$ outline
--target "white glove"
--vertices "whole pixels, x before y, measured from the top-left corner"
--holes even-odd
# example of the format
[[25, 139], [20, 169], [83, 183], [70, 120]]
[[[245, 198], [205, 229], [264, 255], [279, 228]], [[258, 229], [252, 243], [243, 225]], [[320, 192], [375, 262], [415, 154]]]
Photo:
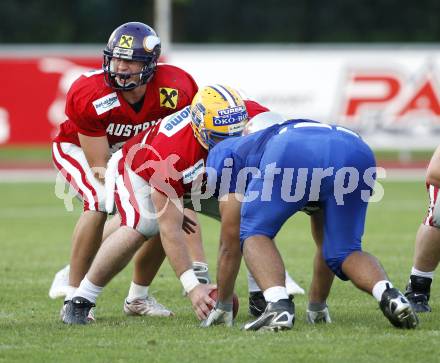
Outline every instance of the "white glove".
[[233, 319], [232, 304], [224, 304], [217, 302], [216, 307], [212, 309], [207, 319], [203, 321], [200, 326], [204, 328], [211, 327], [209, 326], [224, 324], [228, 327], [232, 327], [233, 323]]
[[307, 318], [307, 322], [311, 324], [324, 323], [331, 323], [331, 320], [329, 312], [328, 307], [325, 307], [324, 309], [316, 311], [312, 311], [308, 309], [307, 310], [307, 315], [306, 313]]

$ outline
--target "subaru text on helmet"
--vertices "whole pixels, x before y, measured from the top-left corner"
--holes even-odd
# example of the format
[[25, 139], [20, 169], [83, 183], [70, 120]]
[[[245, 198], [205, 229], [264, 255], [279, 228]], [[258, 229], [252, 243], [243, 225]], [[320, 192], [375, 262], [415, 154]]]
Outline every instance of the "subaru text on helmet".
[[[139, 22], [129, 22], [120, 26], [113, 31], [103, 52], [104, 56], [103, 67], [106, 83], [114, 89], [124, 91], [133, 89], [148, 82], [154, 74], [161, 50], [161, 45], [160, 40], [155, 31], [147, 25]], [[114, 59], [119, 59], [129, 61], [138, 61], [144, 64], [140, 71], [135, 73], [119, 73], [115, 70]], [[138, 77], [138, 81], [132, 81]]]
[[198, 91], [193, 100], [191, 106], [191, 123], [195, 136], [204, 148], [208, 150], [215, 146], [215, 144], [225, 138], [232, 136], [240, 136], [248, 119], [248, 115], [245, 104], [243, 100], [237, 91], [227, 86], [219, 85], [213, 85], [204, 87]]

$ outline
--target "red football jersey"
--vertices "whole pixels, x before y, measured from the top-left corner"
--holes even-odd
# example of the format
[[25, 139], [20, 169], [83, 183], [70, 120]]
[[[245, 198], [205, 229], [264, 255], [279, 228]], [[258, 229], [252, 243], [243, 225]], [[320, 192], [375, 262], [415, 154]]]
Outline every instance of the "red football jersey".
[[[123, 157], [119, 165], [119, 172], [123, 174], [124, 164], [148, 182], [153, 187], [171, 198], [190, 194], [195, 180], [204, 173], [206, 160], [208, 152], [203, 148], [194, 135], [191, 125], [190, 106], [164, 119], [160, 124], [149, 130], [143, 132], [126, 143], [123, 148]], [[253, 101], [246, 100], [245, 102], [248, 113], [252, 117], [259, 113], [269, 110]]]
[[198, 89], [197, 85], [190, 75], [177, 67], [165, 64], [159, 64], [153, 78], [147, 83], [145, 97], [140, 112], [135, 112], [132, 107], [122, 96], [121, 91], [115, 91], [105, 83], [103, 71], [92, 71], [81, 76], [73, 83], [67, 95], [66, 107], [65, 112], [69, 119], [59, 126], [60, 132], [54, 141], [73, 143], [80, 146], [77, 133], [89, 136], [107, 136], [110, 147], [118, 148], [130, 138], [152, 127], [165, 117], [180, 110], [190, 104]]
[[190, 194], [193, 183], [199, 175], [203, 175], [207, 152], [196, 139], [191, 125], [190, 106], [166, 118], [151, 130], [138, 135], [125, 144], [123, 148], [123, 158], [119, 166], [119, 170], [122, 174], [124, 164], [134, 171], [153, 187], [171, 198], [181, 197], [185, 194]]

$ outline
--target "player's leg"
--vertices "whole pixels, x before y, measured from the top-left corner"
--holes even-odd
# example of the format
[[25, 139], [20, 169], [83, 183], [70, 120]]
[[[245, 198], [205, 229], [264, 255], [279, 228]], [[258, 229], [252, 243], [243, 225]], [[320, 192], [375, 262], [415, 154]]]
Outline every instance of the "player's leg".
[[104, 241], [108, 236], [114, 232], [120, 227], [121, 219], [119, 214], [115, 214], [115, 215], [108, 219], [105, 224], [103, 230], [102, 241]]
[[355, 190], [344, 195], [342, 201], [335, 196], [345, 187], [347, 176], [341, 179], [335, 178], [333, 194], [324, 201], [324, 237], [323, 254], [328, 265], [337, 276], [344, 280], [349, 279], [358, 288], [374, 296], [383, 312], [392, 324], [398, 327], [410, 329], [416, 327], [418, 323], [417, 317], [408, 301], [398, 289], [394, 288], [387, 275], [377, 258], [363, 251], [361, 247], [361, 240], [363, 235], [368, 201], [362, 200], [362, 192], [370, 194], [372, 189], [363, 181], [362, 177], [367, 169], [375, 166], [373, 153], [364, 146], [358, 145], [363, 152], [356, 153], [356, 143], [351, 148], [350, 154], [353, 160], [347, 160], [358, 170], [360, 177]]
[[430, 292], [431, 284], [434, 276], [434, 272], [437, 267], [440, 260], [440, 233], [439, 224], [436, 217], [440, 207], [436, 204], [440, 202], [440, 198], [437, 198], [438, 194], [438, 188], [432, 185], [427, 185], [430, 199], [430, 205], [428, 210], [428, 214], [423, 223], [419, 228], [416, 236], [414, 258], [413, 265], [405, 294], [417, 312], [430, 312], [431, 308], [429, 304]]
[[65, 314], [62, 321], [67, 324], [87, 324], [89, 311], [95, 306], [97, 298], [100, 294], [108, 282], [120, 271], [126, 266], [145, 240], [144, 236], [134, 229], [124, 226], [122, 226], [105, 240], [98, 252], [89, 271], [81, 282], [79, 287], [75, 292], [71, 300], [67, 302]]
[[[53, 299], [66, 296], [69, 289], [69, 279], [70, 265], [67, 265], [58, 271], [55, 275], [49, 291], [49, 297]], [[120, 222], [120, 217], [117, 213], [116, 215], [106, 221], [104, 226], [102, 240], [104, 240], [112, 233], [119, 228]]]
[[201, 283], [208, 284], [211, 282], [208, 269], [208, 265], [205, 254], [202, 239], [200, 224], [198, 220], [197, 214], [193, 210], [186, 208], [184, 213], [191, 219], [198, 224], [194, 228], [195, 232], [190, 234], [186, 234], [185, 238], [188, 249], [189, 254], [192, 261], [193, 268], [196, 275], [198, 279]]
[[[130, 170], [126, 170], [125, 175], [119, 175], [116, 180], [115, 200], [121, 216], [121, 227], [105, 240], [97, 254], [89, 271], [77, 290], [72, 300], [68, 303], [63, 321], [68, 324], [87, 324], [86, 314], [95, 304], [97, 298], [106, 284], [127, 264], [144, 242], [146, 237], [158, 235], [158, 227], [153, 205], [150, 198], [151, 188], [143, 179]], [[151, 239], [148, 243], [160, 243], [159, 239]]]
[[[247, 266], [263, 293], [267, 306], [262, 315], [257, 319], [245, 325], [245, 330], [252, 330], [267, 329], [271, 330], [292, 329], [294, 322], [294, 305], [287, 292], [285, 285], [285, 270], [283, 261], [273, 239], [284, 223], [290, 216], [302, 209], [306, 202], [306, 197], [296, 202], [283, 200], [287, 197], [282, 195], [283, 185], [283, 173], [271, 176], [264, 174], [261, 179], [254, 179], [250, 182], [247, 190], [246, 197], [253, 193], [257, 192], [259, 197], [252, 201], [243, 201], [241, 216], [241, 227], [240, 238], [242, 242], [243, 256]], [[273, 182], [271, 194], [268, 201], [260, 201], [265, 184], [264, 175]], [[280, 155], [269, 155], [268, 161], [275, 160]], [[293, 177], [292, 185], [296, 185], [296, 177]], [[262, 163], [264, 170], [264, 160], [263, 156]]]
[[82, 213], [75, 227], [72, 239], [72, 245], [70, 262], [69, 285], [74, 287], [78, 287], [81, 281], [87, 272], [101, 244], [103, 230], [107, 215], [105, 212], [87, 210]]
[[123, 309], [126, 314], [136, 316], [136, 315], [161, 316], [170, 316], [174, 315], [171, 311], [158, 302], [152, 295], [149, 288], [165, 258], [165, 254], [159, 236], [151, 237], [149, 242], [143, 244], [141, 248], [137, 251], [134, 257], [134, 266], [133, 277], [128, 294], [125, 300]]
[[81, 148], [76, 145], [68, 143], [54, 143], [52, 149], [53, 160], [56, 167], [69, 185], [82, 198], [84, 205], [84, 211], [80, 217], [75, 227], [72, 239], [72, 245], [69, 274], [69, 286], [66, 291], [66, 296], [65, 301], [69, 300], [90, 266], [97, 251], [101, 245], [103, 228], [107, 217], [105, 209], [105, 191], [104, 186], [97, 181], [88, 165], [86, 158]]
[[[255, 317], [259, 317], [264, 311], [267, 305], [264, 295], [262, 291], [255, 280], [252, 274], [251, 274], [248, 269], [247, 273], [248, 291], [249, 295], [248, 299], [249, 305], [248, 310], [249, 314]], [[285, 272], [285, 284], [287, 292], [289, 297], [292, 298], [297, 295], [303, 295], [305, 292], [303, 288], [291, 277], [287, 270]]]
[[313, 264], [313, 271], [312, 280], [308, 296], [309, 300], [307, 311], [307, 321], [312, 324], [319, 323], [330, 323], [331, 321], [327, 304], [327, 300], [334, 279], [334, 275], [327, 265], [324, 259], [322, 250], [324, 234], [324, 217], [323, 210], [315, 211], [311, 216], [311, 232], [316, 245], [316, 249]]
[[272, 330], [276, 331], [286, 329], [292, 329], [294, 321], [294, 305], [287, 293], [285, 286], [285, 270], [283, 261], [273, 240], [267, 236], [261, 235], [252, 235], [244, 240], [243, 255], [247, 266], [249, 270], [255, 278], [263, 293], [267, 305], [263, 313], [255, 320], [245, 325], [245, 330]]

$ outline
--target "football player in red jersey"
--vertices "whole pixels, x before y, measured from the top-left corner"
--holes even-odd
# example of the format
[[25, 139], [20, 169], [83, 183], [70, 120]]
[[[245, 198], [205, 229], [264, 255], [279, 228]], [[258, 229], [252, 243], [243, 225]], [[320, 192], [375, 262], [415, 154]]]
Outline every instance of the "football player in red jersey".
[[[69, 275], [69, 287], [66, 292], [66, 302], [70, 299], [89, 268], [102, 240], [119, 226], [120, 219], [117, 215], [104, 227], [106, 220], [104, 178], [105, 169], [110, 156], [124, 144], [127, 140], [140, 133], [152, 129], [160, 120], [190, 104], [198, 88], [192, 77], [181, 69], [167, 64], [157, 64], [160, 54], [160, 40], [152, 28], [142, 23], [132, 22], [121, 25], [112, 33], [104, 50], [103, 69], [86, 73], [75, 81], [68, 92], [66, 104], [66, 113], [69, 119], [61, 124], [59, 133], [53, 142], [53, 162], [64, 178], [81, 198], [84, 204], [84, 212], [80, 217], [74, 230]], [[157, 303], [148, 294], [146, 283], [151, 281], [165, 257], [160, 241], [157, 237], [150, 243], [146, 244], [135, 259], [135, 269], [133, 279], [124, 309], [127, 314], [170, 315], [170, 311]], [[208, 280], [207, 269], [200, 237], [197, 232], [193, 237], [187, 239], [191, 249], [193, 260], [200, 262], [196, 266]]]
[[417, 313], [431, 312], [431, 307], [429, 304], [431, 286], [435, 271], [439, 263], [440, 259], [440, 198], [438, 197], [440, 185], [440, 145], [435, 151], [430, 161], [426, 174], [426, 184], [429, 195], [429, 203], [428, 214], [419, 228], [416, 236], [414, 257], [413, 258], [413, 265], [405, 294]]
[[208, 295], [214, 285], [200, 284], [192, 267], [186, 244], [182, 242], [184, 234], [182, 225], [185, 221], [183, 213], [184, 198], [198, 195], [200, 185], [204, 175], [204, 166], [209, 149], [213, 146], [213, 140], [219, 141], [230, 136], [239, 136], [248, 117], [265, 110], [257, 104], [243, 101], [236, 91], [228, 87], [216, 85], [205, 87], [198, 91], [191, 105], [164, 119], [161, 123], [131, 139], [118, 154], [115, 154], [109, 164], [108, 173], [112, 173], [113, 165], [117, 165], [118, 172], [115, 178], [116, 190], [114, 195], [121, 218], [121, 227], [107, 238], [99, 250], [86, 276], [67, 305], [63, 320], [66, 324], [88, 324], [87, 317], [103, 288], [130, 260], [147, 238], [159, 234], [165, 251], [172, 266], [189, 297], [198, 318], [203, 320], [207, 317], [214, 302]]

